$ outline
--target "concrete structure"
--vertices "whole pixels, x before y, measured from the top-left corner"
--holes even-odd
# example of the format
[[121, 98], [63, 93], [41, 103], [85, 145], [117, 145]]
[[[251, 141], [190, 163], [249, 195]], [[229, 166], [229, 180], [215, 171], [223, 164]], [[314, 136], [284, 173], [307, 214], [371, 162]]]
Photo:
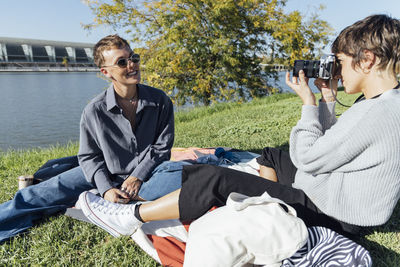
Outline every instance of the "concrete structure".
[[88, 43], [67, 42], [44, 40], [0, 37], [0, 71], [98, 71], [98, 70], [93, 61], [93, 48], [94, 44]]
[[291, 69], [291, 67], [285, 65], [279, 64], [260, 64], [260, 65], [264, 70], [266, 69], [279, 72], [285, 72]]

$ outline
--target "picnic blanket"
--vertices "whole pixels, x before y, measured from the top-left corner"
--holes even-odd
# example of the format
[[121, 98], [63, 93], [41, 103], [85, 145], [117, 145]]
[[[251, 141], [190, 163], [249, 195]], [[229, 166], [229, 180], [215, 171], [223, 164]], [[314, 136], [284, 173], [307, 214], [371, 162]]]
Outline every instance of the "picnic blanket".
[[[254, 174], [255, 175], [259, 175], [259, 166], [255, 159], [260, 154], [224, 147], [210, 148], [188, 147], [189, 148], [174, 147], [171, 151], [171, 161], [187, 161], [193, 163], [198, 163], [218, 165], [220, 166], [232, 168]], [[71, 156], [49, 160], [36, 171], [33, 176], [35, 177], [34, 182], [37, 183], [44, 181], [75, 167], [79, 166], [78, 160], [77, 156]]]
[[[307, 243], [291, 257], [283, 261], [282, 267], [302, 266], [372, 266], [372, 261], [370, 255], [366, 249], [349, 239], [329, 229], [322, 227], [312, 227], [307, 229], [309, 234]], [[179, 220], [166, 220], [146, 223], [131, 236], [134, 242], [146, 253], [158, 262], [164, 266], [183, 266], [186, 244], [190, 222], [182, 222]], [[258, 175], [258, 167], [255, 159], [258, 155], [254, 153], [226, 148], [173, 148], [171, 155], [171, 160], [190, 160], [195, 162], [215, 164], [247, 172]], [[51, 167], [60, 170], [67, 169], [76, 164], [74, 156], [60, 162], [48, 161], [38, 172], [48, 173], [47, 168]], [[65, 215], [90, 223], [81, 210], [76, 208], [71, 208], [66, 211]], [[72, 166], [65, 165], [70, 163], [73, 162]]]

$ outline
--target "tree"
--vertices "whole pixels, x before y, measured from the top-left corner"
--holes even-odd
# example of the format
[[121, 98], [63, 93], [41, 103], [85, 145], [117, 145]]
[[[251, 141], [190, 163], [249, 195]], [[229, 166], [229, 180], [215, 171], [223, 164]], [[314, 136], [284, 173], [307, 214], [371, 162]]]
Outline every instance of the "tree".
[[207, 104], [219, 100], [245, 100], [268, 94], [270, 89], [268, 82], [275, 72], [263, 71], [259, 64], [266, 55], [271, 63], [291, 64], [295, 58], [313, 58], [320, 48], [327, 43], [330, 27], [316, 16], [305, 22], [299, 11], [286, 14], [282, 11], [287, 0], [128, 0], [86, 0], [96, 17], [92, 24], [84, 25], [88, 29], [101, 25], [111, 26], [115, 29], [124, 29], [134, 43], [142, 47], [136, 50], [142, 55], [142, 64], [146, 67], [142, 77], [151, 85], [165, 90], [179, 106], [187, 101]]

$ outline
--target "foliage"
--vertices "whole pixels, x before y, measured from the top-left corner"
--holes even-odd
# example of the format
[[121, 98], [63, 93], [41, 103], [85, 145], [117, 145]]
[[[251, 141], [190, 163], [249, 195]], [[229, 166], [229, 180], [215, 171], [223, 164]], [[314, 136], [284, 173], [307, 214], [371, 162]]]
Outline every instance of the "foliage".
[[[176, 147], [187, 147], [194, 146], [201, 147], [224, 146], [253, 151], [259, 153], [264, 146], [280, 147], [287, 150], [290, 131], [300, 117], [301, 102], [299, 98], [291, 94], [279, 94], [246, 103], [218, 103], [207, 108], [202, 107], [176, 113]], [[115, 238], [99, 228], [87, 223], [78, 221], [65, 216], [52, 216], [28, 231], [0, 245], [0, 266], [159, 266], [128, 237]], [[17, 189], [17, 176], [32, 173], [49, 159], [74, 155], [78, 150], [77, 143], [66, 146], [54, 147], [46, 149], [36, 149], [24, 151], [9, 151], [0, 153], [0, 203], [12, 198]], [[383, 226], [371, 228], [365, 232], [365, 237], [359, 238], [358, 242], [370, 251], [375, 266], [400, 266], [400, 205], [398, 205], [390, 221]], [[344, 103], [349, 104], [353, 102], [357, 96], [346, 95], [339, 91], [339, 99]], [[336, 111], [342, 114], [345, 108], [338, 106]]]
[[260, 65], [263, 58], [268, 58], [267, 63], [291, 64], [296, 58], [309, 58], [314, 57], [321, 45], [326, 45], [331, 28], [314, 14], [307, 20], [297, 11], [286, 14], [283, 9], [287, 0], [156, 0], [86, 0], [96, 17], [93, 24], [86, 25], [87, 30], [100, 24], [124, 29], [134, 43], [142, 47], [139, 51], [142, 55], [143, 62], [145, 69], [143, 77], [150, 85], [164, 89], [179, 106], [188, 101], [207, 105], [220, 100], [245, 100], [269, 94], [272, 89], [267, 82], [277, 74], [269, 69], [263, 70]]

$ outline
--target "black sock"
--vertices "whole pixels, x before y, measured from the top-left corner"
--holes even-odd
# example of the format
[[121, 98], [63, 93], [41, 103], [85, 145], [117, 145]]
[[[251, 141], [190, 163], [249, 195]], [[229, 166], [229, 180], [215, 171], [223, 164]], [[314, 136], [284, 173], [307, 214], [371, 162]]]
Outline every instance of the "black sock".
[[137, 204], [135, 207], [134, 215], [139, 221], [144, 222], [140, 215], [139, 210], [139, 209], [142, 204]]

